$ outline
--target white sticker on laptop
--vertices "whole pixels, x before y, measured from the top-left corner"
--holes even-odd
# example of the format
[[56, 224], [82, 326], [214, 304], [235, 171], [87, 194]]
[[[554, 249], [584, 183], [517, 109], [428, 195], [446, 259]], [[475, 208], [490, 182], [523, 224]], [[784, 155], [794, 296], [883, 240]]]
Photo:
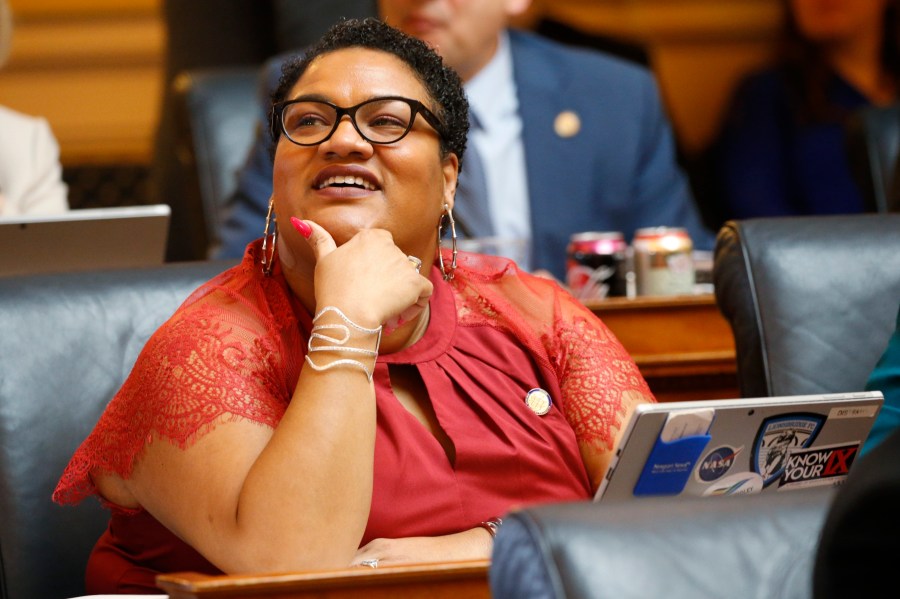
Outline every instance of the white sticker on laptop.
[[742, 472], [732, 474], [721, 479], [708, 487], [703, 494], [705, 496], [719, 496], [740, 495], [755, 494], [760, 492], [764, 486], [762, 477], [758, 474], [754, 472]]
[[851, 467], [859, 452], [860, 442], [855, 442], [817, 447], [792, 449], [788, 454], [785, 467], [778, 483], [778, 491], [790, 489], [840, 484], [847, 476]]
[[829, 413], [828, 419], [866, 418], [871, 418], [875, 416], [880, 405], [862, 405], [860, 406], [844, 406], [832, 408]]
[[711, 426], [715, 414], [715, 410], [711, 408], [704, 408], [695, 410], [675, 412], [668, 415], [661, 433], [660, 434], [660, 439], [665, 442], [669, 443], [676, 440], [688, 437], [707, 434]]

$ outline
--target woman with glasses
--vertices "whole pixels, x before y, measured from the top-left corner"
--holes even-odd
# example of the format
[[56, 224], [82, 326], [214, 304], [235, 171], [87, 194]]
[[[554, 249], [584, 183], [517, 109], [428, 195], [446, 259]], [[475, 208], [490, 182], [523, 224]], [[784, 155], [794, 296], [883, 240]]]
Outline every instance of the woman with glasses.
[[62, 476], [54, 499], [67, 504], [97, 493], [112, 510], [111, 523], [94, 550], [88, 568], [89, 593], [148, 591], [157, 573], [188, 569], [208, 573], [266, 572], [487, 558], [501, 515], [516, 505], [590, 498], [604, 476], [617, 433], [634, 404], [654, 400], [635, 365], [608, 329], [553, 282], [522, 273], [510, 261], [456, 252], [452, 208], [467, 132], [467, 105], [459, 79], [429, 47], [374, 19], [337, 24], [305, 57], [287, 64], [273, 106], [274, 188], [265, 235], [249, 248], [242, 263], [202, 286], [148, 342], [129, 377]]

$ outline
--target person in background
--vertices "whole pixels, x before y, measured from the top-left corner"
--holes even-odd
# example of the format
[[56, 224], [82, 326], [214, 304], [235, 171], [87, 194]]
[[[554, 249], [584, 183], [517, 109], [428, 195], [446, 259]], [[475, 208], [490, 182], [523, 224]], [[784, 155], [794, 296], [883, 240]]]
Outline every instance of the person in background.
[[866, 383], [866, 390], [879, 390], [884, 394], [885, 401], [859, 456], [854, 463], [847, 479], [838, 491], [826, 517], [816, 554], [814, 573], [814, 599], [841, 599], [845, 597], [876, 597], [893, 594], [887, 590], [894, 582], [893, 570], [900, 547], [900, 521], [896, 516], [896, 507], [900, 501], [900, 309], [898, 309], [897, 325], [886, 349]]
[[844, 599], [848, 597], [890, 597], [895, 592], [889, 590], [895, 583], [896, 556], [900, 553], [900, 521], [896, 516], [896, 509], [900, 501], [900, 429], [895, 429], [867, 455], [857, 458], [846, 480], [839, 488], [826, 516], [815, 556], [812, 599]]
[[[275, 98], [270, 129], [274, 145], [273, 190], [263, 238], [249, 245], [242, 262], [201, 287], [152, 335], [124, 384], [66, 468], [53, 497], [64, 504], [99, 494], [112, 509], [111, 523], [90, 555], [88, 593], [153, 592], [156, 573], [186, 570], [208, 573], [268, 572], [488, 558], [498, 518], [517, 505], [591, 498], [606, 474], [619, 432], [634, 406], [654, 399], [633, 360], [599, 318], [553, 282], [521, 271], [507, 259], [457, 252], [453, 214], [458, 170], [464, 162], [469, 110], [460, 79], [430, 47], [376, 19], [340, 22], [303, 57], [289, 60]], [[450, 240], [441, 248], [441, 229], [450, 228]]]
[[[628, 239], [638, 227], [662, 225], [686, 227], [698, 248], [709, 249], [714, 236], [702, 225], [686, 179], [676, 162], [673, 136], [651, 72], [634, 64], [599, 52], [571, 48], [522, 31], [506, 28], [510, 19], [527, 9], [530, 0], [379, 0], [379, 14], [388, 23], [432, 45], [463, 78], [472, 113], [469, 167], [461, 172], [458, 215], [460, 233], [470, 237], [524, 238], [530, 240], [530, 256], [521, 267], [548, 271], [561, 280], [564, 276], [566, 246], [573, 232], [620, 230]], [[239, 177], [238, 187], [227, 208], [216, 257], [239, 257], [248, 243], [258, 237], [272, 190], [272, 163], [267, 140], [260, 134]], [[284, 56], [270, 64], [263, 78], [270, 92]], [[272, 108], [266, 92], [260, 112], [261, 123]]]
[[896, 0], [784, 0], [785, 23], [776, 64], [748, 76], [737, 88], [718, 137], [709, 151], [715, 192], [724, 209], [723, 218], [824, 214], [856, 213], [864, 210], [862, 191], [855, 182], [845, 148], [845, 120], [856, 110], [867, 105], [883, 105], [896, 101], [900, 69], [900, 16]]
[[898, 310], [896, 329], [891, 338], [886, 349], [866, 383], [866, 390], [876, 390], [881, 391], [885, 399], [884, 403], [863, 448], [863, 453], [867, 453], [880, 443], [896, 429], [900, 428], [900, 310]]
[[[32, 117], [0, 105], [0, 217], [58, 213], [68, 210], [67, 188], [62, 179], [62, 170], [59, 158], [59, 147], [46, 120], [40, 117]], [[7, 0], [0, 0], [0, 68], [4, 64], [10, 50], [12, 33], [12, 15]]]
[[[881, 425], [874, 440], [870, 435], [863, 453], [856, 459], [846, 480], [839, 488], [825, 518], [814, 561], [813, 599], [843, 599], [847, 597], [892, 597], [891, 586], [895, 584], [896, 557], [900, 552], [900, 520], [896, 516], [897, 506], [900, 502], [900, 429], [897, 417], [897, 397], [900, 386], [900, 328], [899, 328], [870, 383], [887, 382], [889, 386], [883, 388], [886, 400], [883, 410], [890, 408], [888, 419], [883, 419], [884, 410], [879, 415], [875, 425]], [[889, 396], [892, 406], [887, 404]]]

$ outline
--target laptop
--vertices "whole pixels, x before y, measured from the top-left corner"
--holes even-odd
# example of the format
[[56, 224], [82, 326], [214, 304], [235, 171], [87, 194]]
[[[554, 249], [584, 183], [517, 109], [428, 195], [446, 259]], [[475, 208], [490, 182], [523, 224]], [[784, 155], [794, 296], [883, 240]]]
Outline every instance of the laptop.
[[51, 215], [28, 216], [0, 219], [0, 276], [162, 265], [164, 260], [171, 209], [165, 204], [106, 208], [79, 209]]
[[618, 501], [645, 496], [723, 496], [741, 494], [781, 492], [810, 487], [837, 485], [844, 481], [881, 408], [883, 397], [879, 391], [867, 392], [644, 404], [637, 406], [625, 428], [610, 467], [595, 496], [595, 501]]

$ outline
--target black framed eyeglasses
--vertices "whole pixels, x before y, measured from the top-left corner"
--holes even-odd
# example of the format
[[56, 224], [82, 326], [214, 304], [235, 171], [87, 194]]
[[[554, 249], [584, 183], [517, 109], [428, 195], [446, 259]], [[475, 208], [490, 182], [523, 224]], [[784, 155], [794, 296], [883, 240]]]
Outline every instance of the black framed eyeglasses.
[[424, 104], [416, 100], [398, 96], [374, 98], [344, 109], [328, 101], [299, 98], [274, 104], [271, 122], [273, 139], [277, 139], [278, 127], [292, 143], [302, 146], [317, 145], [329, 139], [336, 130], [343, 116], [348, 115], [353, 126], [363, 139], [374, 144], [393, 144], [404, 138], [411, 130], [417, 114], [421, 114], [427, 123], [444, 139], [443, 124]]

